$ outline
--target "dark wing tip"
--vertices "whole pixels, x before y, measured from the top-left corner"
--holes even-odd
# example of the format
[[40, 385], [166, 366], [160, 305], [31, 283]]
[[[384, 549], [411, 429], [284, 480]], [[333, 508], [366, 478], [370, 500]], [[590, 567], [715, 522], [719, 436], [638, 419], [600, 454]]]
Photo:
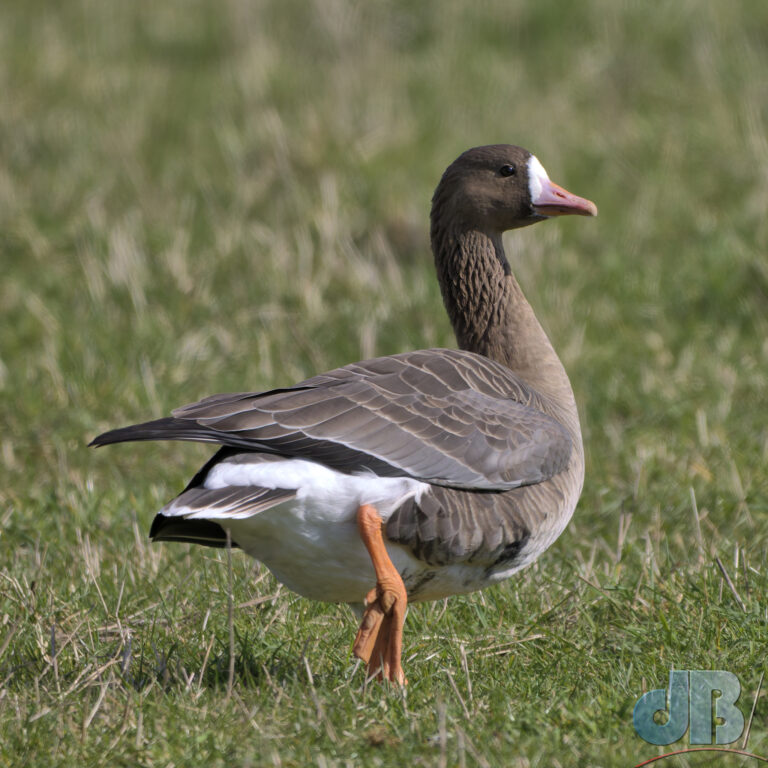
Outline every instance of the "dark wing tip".
[[88, 445], [97, 447], [115, 443], [135, 441], [187, 439], [192, 441], [201, 430], [196, 423], [171, 417], [166, 417], [155, 420], [108, 431], [95, 437]]
[[99, 447], [115, 443], [132, 440], [124, 434], [131, 429], [129, 426], [108, 431], [97, 436], [88, 443], [88, 447]]

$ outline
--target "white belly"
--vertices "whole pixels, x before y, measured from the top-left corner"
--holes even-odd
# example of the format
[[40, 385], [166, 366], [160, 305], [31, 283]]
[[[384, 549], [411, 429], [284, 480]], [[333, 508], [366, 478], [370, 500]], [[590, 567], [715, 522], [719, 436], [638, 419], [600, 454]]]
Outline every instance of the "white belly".
[[[279, 581], [302, 596], [320, 601], [360, 603], [376, 583], [371, 560], [359, 536], [353, 510], [349, 519], [332, 522], [315, 515], [305, 507], [298, 509], [295, 501], [285, 503], [250, 518], [218, 522], [230, 529], [233, 538], [247, 553], [266, 565]], [[488, 575], [482, 566], [462, 564], [431, 566], [415, 557], [401, 545], [386, 543], [387, 551], [393, 563], [403, 578], [412, 600], [432, 600], [481, 589], [508, 577], [522, 565], [501, 574]]]

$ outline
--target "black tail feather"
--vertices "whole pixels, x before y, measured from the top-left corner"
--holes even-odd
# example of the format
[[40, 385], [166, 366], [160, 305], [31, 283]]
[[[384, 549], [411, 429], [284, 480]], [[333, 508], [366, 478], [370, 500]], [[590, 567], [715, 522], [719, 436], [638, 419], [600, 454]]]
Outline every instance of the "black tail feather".
[[[152, 541], [173, 541], [191, 543], [207, 546], [221, 548], [227, 546], [227, 539], [225, 531], [219, 524], [209, 520], [201, 519], [187, 519], [176, 517], [168, 517], [159, 512], [154, 519], [149, 536]], [[237, 542], [231, 541], [231, 547], [238, 548]]]

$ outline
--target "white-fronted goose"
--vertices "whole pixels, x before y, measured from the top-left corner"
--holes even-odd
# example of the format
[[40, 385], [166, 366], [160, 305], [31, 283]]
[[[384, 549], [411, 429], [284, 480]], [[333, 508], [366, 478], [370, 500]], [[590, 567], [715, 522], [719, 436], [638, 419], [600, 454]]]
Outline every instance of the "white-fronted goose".
[[582, 442], [576, 405], [566, 372], [511, 272], [502, 244], [502, 232], [563, 214], [596, 215], [596, 206], [552, 183], [536, 157], [518, 146], [495, 145], [469, 149], [447, 168], [434, 194], [431, 215], [431, 241], [442, 295], [461, 350], [435, 349], [409, 352], [347, 365], [290, 387], [265, 392], [215, 395], [174, 411], [170, 417], [107, 432], [92, 441], [96, 445], [139, 440], [189, 440], [222, 445], [182, 493], [157, 513], [150, 531], [151, 539], [225, 546], [227, 538], [266, 565], [283, 585], [311, 599], [366, 605], [353, 650], [373, 674], [404, 684], [401, 662], [402, 630], [407, 600], [428, 600], [480, 589], [504, 579], [531, 562], [555, 540], [569, 521], [581, 491], [584, 471]]

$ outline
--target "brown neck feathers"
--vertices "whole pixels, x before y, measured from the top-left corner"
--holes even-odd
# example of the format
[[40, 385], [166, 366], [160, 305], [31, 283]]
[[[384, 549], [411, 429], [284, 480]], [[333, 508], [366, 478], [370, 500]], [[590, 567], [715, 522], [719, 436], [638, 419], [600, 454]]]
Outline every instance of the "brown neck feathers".
[[566, 372], [510, 269], [504, 253], [501, 234], [490, 235], [472, 228], [460, 229], [441, 227], [433, 213], [431, 237], [438, 277], [445, 305], [460, 348], [481, 354], [507, 366], [541, 394], [553, 399], [567, 410], [575, 412], [575, 405]]

